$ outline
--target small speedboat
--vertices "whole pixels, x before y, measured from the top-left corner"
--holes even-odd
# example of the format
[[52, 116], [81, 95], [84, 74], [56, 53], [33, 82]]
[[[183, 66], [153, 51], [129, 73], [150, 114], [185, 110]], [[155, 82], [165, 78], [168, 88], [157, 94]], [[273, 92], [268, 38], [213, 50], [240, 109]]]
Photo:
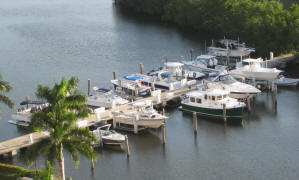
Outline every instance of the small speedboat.
[[299, 81], [299, 79], [291, 78], [287, 78], [281, 75], [282, 76], [278, 76], [280, 77], [273, 82], [278, 86], [294, 86], [298, 85]]
[[196, 71], [200, 71], [206, 73], [213, 73], [217, 72], [217, 73], [221, 72], [227, 68], [226, 66], [218, 65], [218, 61], [215, 56], [209, 55], [199, 55], [195, 60], [191, 61], [181, 61], [191, 70]]
[[92, 131], [93, 133], [99, 140], [98, 142], [94, 144], [95, 147], [99, 146], [101, 142], [101, 140], [103, 144], [118, 145], [124, 142], [125, 140], [125, 136], [113, 130], [110, 130], [111, 125], [110, 124], [106, 124], [108, 125], [101, 126], [96, 129]]

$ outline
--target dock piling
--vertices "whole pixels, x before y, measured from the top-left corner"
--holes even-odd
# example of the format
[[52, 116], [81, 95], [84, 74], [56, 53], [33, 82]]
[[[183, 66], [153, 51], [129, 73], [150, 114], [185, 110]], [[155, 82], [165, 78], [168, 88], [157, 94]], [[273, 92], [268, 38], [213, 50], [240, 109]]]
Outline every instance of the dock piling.
[[272, 96], [272, 106], [273, 112], [275, 112], [276, 114], [277, 110], [277, 85], [273, 85]]
[[125, 137], [126, 147], [127, 157], [130, 157], [130, 150], [129, 146], [128, 137], [126, 134]]
[[116, 72], [113, 72], [113, 78], [115, 81], [116, 77]]
[[192, 61], [193, 57], [193, 49], [191, 47], [190, 52], [190, 61]]
[[223, 104], [223, 117], [225, 124], [227, 121], [227, 113], [226, 104]]
[[166, 127], [164, 123], [161, 127], [162, 133], [162, 142], [165, 146], [166, 142]]
[[137, 114], [134, 119], [133, 117], [134, 130], [134, 134], [137, 134], [138, 132], [138, 126], [137, 121], [139, 120], [139, 116]]
[[116, 119], [114, 113], [113, 115], [113, 127], [115, 130], [116, 126]]
[[197, 131], [197, 127], [198, 129], [197, 124], [197, 113], [195, 112], [193, 112], [193, 118], [194, 132], [196, 135]]
[[90, 162], [91, 162], [91, 171], [95, 170], [94, 169], [94, 162], [93, 157]]
[[90, 96], [90, 79], [88, 79], [88, 96]]
[[143, 74], [143, 64], [141, 63], [139, 64], [140, 68], [140, 74]]
[[248, 112], [251, 112], [251, 98], [249, 97], [245, 100], [247, 100], [247, 106]]

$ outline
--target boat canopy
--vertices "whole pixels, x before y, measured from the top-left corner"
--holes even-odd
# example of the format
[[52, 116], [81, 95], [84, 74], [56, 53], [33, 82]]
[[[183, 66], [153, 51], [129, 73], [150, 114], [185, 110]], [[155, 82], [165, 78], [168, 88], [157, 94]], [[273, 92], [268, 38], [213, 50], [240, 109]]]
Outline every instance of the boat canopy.
[[243, 60], [243, 62], [252, 63], [259, 63], [263, 62], [263, 59], [261, 58], [256, 59], [250, 58]]
[[166, 62], [163, 64], [167, 67], [174, 68], [183, 66], [184, 64], [177, 62]]
[[211, 59], [216, 57], [217, 56], [207, 55], [199, 55], [201, 56], [197, 56], [196, 60], [205, 59]]
[[128, 75], [123, 77], [124, 79], [134, 81], [143, 79], [144, 78], [139, 76], [133, 75]]
[[160, 73], [158, 72], [154, 75], [158, 76], [160, 74], [161, 77], [165, 78], [171, 76], [171, 73], [169, 72], [164, 72]]
[[22, 105], [27, 105], [31, 104], [36, 105], [41, 105], [47, 103], [43, 101], [34, 101], [30, 100], [26, 100], [24, 101], [23, 101], [19, 104]]

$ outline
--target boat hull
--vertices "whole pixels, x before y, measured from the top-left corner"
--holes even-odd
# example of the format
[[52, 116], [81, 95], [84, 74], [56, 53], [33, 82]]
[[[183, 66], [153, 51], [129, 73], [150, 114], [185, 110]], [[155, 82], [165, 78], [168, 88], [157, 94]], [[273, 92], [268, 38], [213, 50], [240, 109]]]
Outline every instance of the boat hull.
[[[192, 112], [196, 112], [202, 115], [204, 115], [216, 117], [223, 118], [223, 113], [224, 115], [223, 109], [216, 109], [206, 108], [194, 106], [189, 105], [185, 104], [182, 103], [182, 110]], [[242, 118], [243, 114], [244, 107], [239, 107], [235, 108], [232, 108], [226, 109], [226, 117], [231, 118]]]
[[[163, 118], [159, 119], [141, 119], [136, 121], [136, 124], [139, 126], [143, 126], [149, 128], [158, 128], [162, 126], [164, 124], [165, 120], [166, 119]], [[134, 125], [135, 123], [135, 118], [128, 117], [116, 116], [115, 119], [117, 123], [121, 123], [130, 125]]]
[[230, 72], [231, 75], [242, 76], [248, 79], [253, 79], [255, 78], [257, 80], [275, 80], [280, 73], [281, 72], [262, 72], [246, 71], [242, 71], [234, 70]]

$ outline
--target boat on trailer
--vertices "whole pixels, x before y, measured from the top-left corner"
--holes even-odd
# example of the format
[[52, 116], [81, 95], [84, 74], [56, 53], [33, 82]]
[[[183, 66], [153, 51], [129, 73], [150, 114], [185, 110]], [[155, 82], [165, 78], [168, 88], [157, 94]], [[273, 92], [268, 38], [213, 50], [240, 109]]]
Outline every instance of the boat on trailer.
[[236, 99], [229, 97], [229, 91], [220, 89], [208, 89], [206, 90], [198, 90], [187, 93], [182, 102], [181, 103], [181, 109], [184, 111], [191, 112], [195, 112], [201, 115], [208, 116], [216, 117], [217, 118], [222, 118], [225, 116], [228, 118], [242, 118], [245, 105], [243, 102], [238, 102], [237, 99]]

